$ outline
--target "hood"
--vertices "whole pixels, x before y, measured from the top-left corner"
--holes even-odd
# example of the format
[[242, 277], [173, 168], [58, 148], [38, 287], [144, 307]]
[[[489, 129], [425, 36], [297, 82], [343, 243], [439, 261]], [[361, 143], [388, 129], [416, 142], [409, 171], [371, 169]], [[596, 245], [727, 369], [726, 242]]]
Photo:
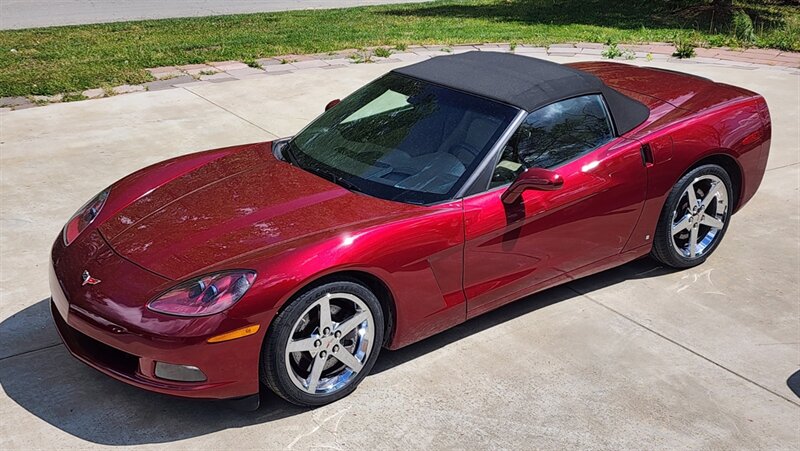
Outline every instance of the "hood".
[[172, 279], [178, 279], [208, 267], [232, 260], [241, 255], [315, 234], [334, 234], [395, 216], [414, 207], [353, 193], [333, 183], [274, 158], [271, 153], [243, 146], [244, 151], [233, 153], [200, 166], [152, 190], [118, 211], [99, 228], [114, 250], [123, 257], [151, 271]]

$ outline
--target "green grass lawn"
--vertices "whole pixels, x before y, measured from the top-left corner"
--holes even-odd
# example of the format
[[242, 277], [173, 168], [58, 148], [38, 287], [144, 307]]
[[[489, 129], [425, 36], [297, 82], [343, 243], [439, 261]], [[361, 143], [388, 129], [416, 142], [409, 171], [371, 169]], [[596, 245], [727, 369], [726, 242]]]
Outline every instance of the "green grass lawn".
[[[150, 67], [228, 60], [248, 60], [291, 53], [314, 53], [382, 45], [441, 43], [512, 42], [544, 45], [553, 43], [587, 41], [605, 43], [609, 41], [624, 43], [673, 41], [678, 34], [692, 33], [700, 45], [740, 45], [733, 35], [710, 33], [707, 21], [665, 10], [649, 0], [469, 0], [328, 10], [313, 10], [197, 18], [174, 19], [8, 31], [0, 31], [0, 96], [11, 96], [73, 92], [95, 87], [144, 82], [151, 79], [144, 69]], [[763, 10], [764, 21], [755, 20], [756, 46], [800, 50], [800, 14], [796, 7], [774, 6]]]

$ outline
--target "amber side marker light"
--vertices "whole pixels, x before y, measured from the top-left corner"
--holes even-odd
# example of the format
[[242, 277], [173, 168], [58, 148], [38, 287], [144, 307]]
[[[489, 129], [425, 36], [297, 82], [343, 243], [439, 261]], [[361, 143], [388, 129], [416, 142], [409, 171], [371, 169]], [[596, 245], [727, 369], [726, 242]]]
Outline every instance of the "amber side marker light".
[[260, 325], [256, 324], [242, 328], [238, 329], [219, 335], [212, 337], [207, 340], [208, 343], [215, 343], [227, 341], [251, 335], [256, 333], [260, 329]]

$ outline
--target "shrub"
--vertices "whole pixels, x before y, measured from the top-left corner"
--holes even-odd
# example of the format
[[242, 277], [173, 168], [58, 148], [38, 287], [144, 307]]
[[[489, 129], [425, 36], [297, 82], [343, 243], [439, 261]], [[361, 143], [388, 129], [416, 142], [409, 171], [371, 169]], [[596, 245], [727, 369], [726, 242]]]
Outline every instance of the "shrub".
[[753, 23], [749, 15], [745, 12], [741, 10], [734, 11], [732, 23], [733, 33], [739, 41], [745, 44], [753, 44], [756, 40]]
[[792, 51], [796, 49], [800, 46], [800, 26], [787, 25], [780, 29], [774, 30], [761, 37], [759, 44], [763, 46], [775, 48], [786, 51]]

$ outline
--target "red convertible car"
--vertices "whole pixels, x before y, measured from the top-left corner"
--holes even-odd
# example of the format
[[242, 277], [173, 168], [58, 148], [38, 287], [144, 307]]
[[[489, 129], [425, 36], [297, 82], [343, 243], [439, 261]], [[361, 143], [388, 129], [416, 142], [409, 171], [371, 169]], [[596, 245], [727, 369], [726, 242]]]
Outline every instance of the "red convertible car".
[[752, 198], [764, 175], [771, 135], [770, 117], [764, 98], [747, 90], [676, 72], [603, 61], [562, 65], [512, 54], [472, 52], [436, 58], [391, 71], [339, 102], [331, 102], [323, 114], [292, 138], [194, 153], [157, 164], [123, 178], [94, 197], [69, 220], [52, 248], [50, 278], [53, 317], [63, 340], [72, 355], [109, 376], [147, 390], [193, 398], [236, 399], [255, 407], [262, 384], [292, 403], [311, 406], [329, 403], [351, 393], [372, 368], [382, 348], [398, 349], [532, 293], [649, 255], [669, 267], [685, 268], [700, 264], [720, 245], [733, 214]]

